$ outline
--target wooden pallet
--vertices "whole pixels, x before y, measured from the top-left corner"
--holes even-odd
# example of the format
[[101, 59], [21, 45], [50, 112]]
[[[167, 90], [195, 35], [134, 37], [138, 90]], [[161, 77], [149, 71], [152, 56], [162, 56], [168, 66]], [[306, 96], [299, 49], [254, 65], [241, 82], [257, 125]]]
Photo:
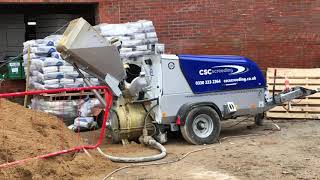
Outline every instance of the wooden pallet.
[[[274, 108], [267, 112], [266, 116], [270, 118], [297, 119], [320, 119], [320, 93], [315, 94], [302, 99], [296, 99], [290, 102], [291, 103], [286, 103], [284, 107], [282, 106], [278, 106]], [[311, 89], [316, 89], [320, 88], [320, 68], [310, 69], [297, 69], [281, 68], [277, 68], [277, 75], [275, 85], [275, 93], [279, 93], [285, 89], [285, 79], [287, 78], [289, 81], [290, 87], [299, 86]], [[267, 78], [268, 90], [272, 93], [274, 81], [274, 72], [275, 68], [268, 68], [267, 73]]]
[[[61, 100], [71, 100], [82, 99], [86, 97], [87, 96], [91, 97], [89, 98], [94, 98], [95, 96], [93, 92], [89, 90], [88, 91], [84, 91], [66, 92], [59, 93], [47, 94], [47, 93], [39, 95], [40, 96], [45, 99], [50, 101]], [[99, 90], [96, 90], [102, 95], [103, 95], [103, 91]]]

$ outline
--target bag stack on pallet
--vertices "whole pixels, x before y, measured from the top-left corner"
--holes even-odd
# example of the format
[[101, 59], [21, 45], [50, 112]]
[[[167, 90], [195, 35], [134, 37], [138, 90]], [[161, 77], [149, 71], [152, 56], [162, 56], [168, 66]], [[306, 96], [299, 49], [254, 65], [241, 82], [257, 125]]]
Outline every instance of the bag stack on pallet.
[[124, 62], [132, 60], [135, 60], [140, 57], [147, 55], [154, 54], [154, 45], [158, 43], [158, 39], [155, 30], [155, 28], [152, 21], [144, 20], [140, 20], [140, 21], [121, 24], [101, 24], [95, 27], [96, 30], [100, 32], [101, 35], [109, 41], [113, 41], [113, 39], [119, 39], [121, 42], [120, 55]]
[[[25, 72], [30, 74], [29, 81], [29, 87], [32, 89], [53, 89], [62, 88], [81, 87], [85, 86], [82, 78], [79, 78], [79, 73], [75, 70], [73, 66], [62, 59], [60, 55], [56, 50], [55, 46], [60, 39], [62, 35], [53, 35], [47, 37], [43, 39], [31, 40], [24, 43], [23, 55]], [[93, 85], [99, 85], [98, 79], [91, 77], [88, 73], [83, 72], [84, 75], [89, 78]], [[28, 50], [30, 46], [30, 67], [29, 72], [27, 72], [28, 58]]]
[[80, 102], [80, 100], [64, 100], [50, 101], [46, 100], [41, 97], [35, 97], [31, 99], [31, 109], [32, 109], [48, 113], [56, 116], [64, 120], [64, 122], [68, 125], [70, 125], [77, 116], [78, 118], [78, 106]]
[[[49, 36], [43, 39], [31, 40], [24, 43], [23, 55], [24, 63], [23, 63], [26, 75], [29, 73], [29, 89], [36, 89], [41, 90], [62, 88], [66, 88], [81, 87], [85, 86], [83, 79], [79, 77], [79, 73], [75, 70], [73, 66], [64, 60], [56, 50], [56, 46], [62, 35], [52, 35], [54, 36]], [[31, 100], [30, 108], [37, 110], [49, 113], [62, 118], [67, 125], [70, 125], [78, 115], [78, 106], [81, 101], [79, 98], [74, 100], [57, 100], [51, 101], [47, 99], [49, 97], [38, 96], [34, 96]], [[89, 78], [90, 82], [95, 86], [100, 84], [97, 78], [95, 78], [86, 73], [82, 71], [85, 77]], [[28, 50], [30, 46], [30, 63], [29, 72], [27, 71], [28, 59]], [[59, 99], [63, 99], [66, 97], [62, 97]]]

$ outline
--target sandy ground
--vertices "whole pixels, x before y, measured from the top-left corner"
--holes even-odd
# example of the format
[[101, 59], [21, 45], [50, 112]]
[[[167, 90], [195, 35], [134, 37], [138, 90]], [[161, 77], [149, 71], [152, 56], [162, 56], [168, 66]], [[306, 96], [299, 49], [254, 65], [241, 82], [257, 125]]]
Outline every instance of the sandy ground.
[[[107, 179], [135, 179], [139, 180], [150, 179], [206, 179], [227, 180], [250, 179], [254, 180], [275, 179], [320, 179], [320, 121], [294, 121], [276, 122], [283, 130], [271, 133], [272, 126], [269, 121], [262, 127], [246, 128], [253, 122], [244, 123], [232, 128], [226, 128], [237, 121], [229, 121], [223, 125], [222, 137], [229, 137], [219, 144], [209, 145], [214, 148], [192, 154], [181, 161], [176, 163], [157, 166], [140, 167], [125, 169], [114, 174]], [[189, 151], [210, 146], [196, 146], [187, 144], [179, 135], [170, 135], [169, 141], [165, 146], [168, 152], [168, 156], [163, 161], [167, 161], [176, 159]], [[119, 145], [110, 145], [105, 143], [102, 148], [106, 153], [130, 156], [148, 154], [155, 154], [157, 151], [138, 145], [129, 145], [125, 146]], [[102, 179], [114, 169], [99, 169], [96, 176], [87, 177], [83, 176], [83, 179]], [[129, 164], [117, 164], [118, 168]], [[256, 134], [264, 134], [266, 135], [254, 136]], [[234, 136], [243, 136], [241, 137], [231, 138]]]

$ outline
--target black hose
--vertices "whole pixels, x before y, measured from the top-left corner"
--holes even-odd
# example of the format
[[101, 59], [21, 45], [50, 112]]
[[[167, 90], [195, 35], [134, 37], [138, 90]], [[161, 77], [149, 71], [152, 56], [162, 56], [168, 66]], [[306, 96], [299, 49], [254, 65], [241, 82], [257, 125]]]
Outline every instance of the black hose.
[[275, 91], [276, 79], [277, 73], [277, 69], [275, 69], [274, 72], [274, 78], [273, 91], [272, 93], [273, 103], [275, 103]]
[[[159, 105], [159, 103], [156, 104], [149, 109], [144, 119], [144, 127], [146, 130], [146, 125], [147, 123], [146, 122], [148, 117], [153, 109]], [[151, 118], [152, 118], [152, 117], [151, 116]]]
[[[158, 102], [159, 98], [157, 97], [155, 98], [143, 100], [140, 100], [132, 101], [132, 103], [140, 103], [151, 102], [157, 100]], [[157, 102], [157, 104], [158, 104], [158, 103]]]

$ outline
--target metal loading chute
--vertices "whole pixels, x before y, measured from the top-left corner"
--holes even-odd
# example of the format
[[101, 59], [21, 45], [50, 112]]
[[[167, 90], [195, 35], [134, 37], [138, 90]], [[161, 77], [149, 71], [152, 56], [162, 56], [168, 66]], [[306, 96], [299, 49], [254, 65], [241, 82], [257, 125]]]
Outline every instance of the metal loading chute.
[[82, 18], [78, 18], [70, 22], [70, 23], [58, 45], [57, 48], [63, 58], [70, 63], [75, 65], [84, 71], [98, 78], [103, 82], [107, 81], [107, 84], [111, 89], [115, 95], [119, 96], [121, 93], [118, 87], [119, 82], [123, 80], [126, 75], [120, 57], [117, 47], [113, 46], [105, 39], [86, 21]]

